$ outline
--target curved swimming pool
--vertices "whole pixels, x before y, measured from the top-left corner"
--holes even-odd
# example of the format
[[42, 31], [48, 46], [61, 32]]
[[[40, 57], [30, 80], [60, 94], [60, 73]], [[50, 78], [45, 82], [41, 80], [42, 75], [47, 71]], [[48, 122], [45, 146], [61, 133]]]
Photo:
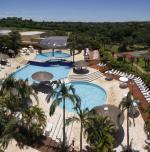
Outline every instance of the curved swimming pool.
[[[95, 84], [90, 83], [86, 82], [81, 82], [75, 81], [77, 82], [72, 82], [68, 84], [72, 84], [75, 89], [77, 95], [79, 95], [81, 99], [81, 103], [82, 109], [87, 108], [90, 110], [96, 106], [97, 106], [101, 105], [106, 104], [106, 100], [107, 96], [106, 91], [101, 87]], [[66, 101], [66, 110], [70, 112], [74, 112], [73, 105], [71, 101], [67, 100]], [[60, 106], [62, 109], [62, 104]]]
[[[30, 64], [28, 64], [28, 65], [21, 69], [20, 69], [17, 71], [13, 73], [14, 77], [18, 79], [23, 79], [23, 80], [27, 79], [31, 82], [35, 81], [31, 77], [33, 73], [40, 71], [44, 71], [52, 73], [54, 76], [54, 78], [52, 79], [56, 80], [61, 79], [67, 77], [68, 74], [70, 69], [71, 69], [71, 66], [67, 65], [60, 65], [60, 64], [53, 66], [54, 65], [50, 66], [52, 65], [45, 66]], [[42, 60], [44, 60], [50, 57], [52, 57], [52, 52], [46, 52], [48, 53], [44, 53], [36, 55], [36, 58]], [[70, 55], [61, 51], [55, 51], [54, 56], [55, 57], [67, 58], [71, 56]]]
[[67, 77], [68, 74], [71, 68], [70, 66], [61, 66], [61, 65], [44, 67], [45, 66], [32, 65], [30, 64], [24, 67], [25, 68], [20, 69], [17, 71], [13, 73], [13, 76], [18, 79], [24, 79], [22, 80], [28, 79], [30, 83], [31, 81], [31, 84], [34, 80], [32, 78], [32, 74], [36, 72], [43, 71], [52, 73], [54, 76], [54, 78], [52, 79], [56, 80], [61, 79]]

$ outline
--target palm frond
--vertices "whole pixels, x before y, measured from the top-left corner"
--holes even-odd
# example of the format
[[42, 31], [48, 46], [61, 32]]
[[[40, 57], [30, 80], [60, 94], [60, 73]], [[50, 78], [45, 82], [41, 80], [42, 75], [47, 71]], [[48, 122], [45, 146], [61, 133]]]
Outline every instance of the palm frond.
[[81, 120], [77, 117], [73, 116], [68, 118], [67, 117], [65, 125], [69, 125], [71, 123], [76, 122], [74, 121], [79, 122]]
[[60, 105], [61, 101], [62, 103], [62, 98], [57, 98], [59, 99], [55, 99], [52, 103], [50, 107], [50, 112], [49, 113], [51, 117], [54, 113], [57, 106]]

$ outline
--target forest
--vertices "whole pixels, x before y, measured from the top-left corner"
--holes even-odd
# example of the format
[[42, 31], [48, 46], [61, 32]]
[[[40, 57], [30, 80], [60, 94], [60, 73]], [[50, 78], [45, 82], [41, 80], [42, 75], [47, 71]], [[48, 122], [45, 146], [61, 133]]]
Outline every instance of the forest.
[[14, 17], [7, 17], [9, 18], [4, 18], [0, 19], [0, 27], [3, 28], [10, 28], [20, 30], [43, 30], [49, 33], [49, 35], [67, 35], [74, 39], [78, 42], [78, 46], [76, 47], [80, 47], [81, 43], [83, 47], [100, 48], [100, 45], [108, 45], [106, 44], [113, 45], [117, 45], [119, 51], [124, 51], [128, 50], [128, 46], [131, 46], [131, 50], [134, 45], [143, 46], [147, 49], [147, 46], [149, 49], [150, 43], [150, 22], [105, 22], [101, 23], [93, 22], [86, 22], [88, 23], [82, 22], [52, 22], [44, 21], [38, 22], [40, 21], [34, 21], [31, 19], [25, 19]]

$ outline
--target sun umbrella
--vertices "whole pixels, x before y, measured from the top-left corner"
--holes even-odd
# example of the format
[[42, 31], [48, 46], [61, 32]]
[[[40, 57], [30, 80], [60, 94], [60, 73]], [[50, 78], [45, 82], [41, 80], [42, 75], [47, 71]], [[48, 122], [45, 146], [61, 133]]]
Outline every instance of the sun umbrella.
[[127, 82], [128, 80], [128, 78], [124, 77], [120, 77], [119, 80], [123, 82]]
[[119, 129], [120, 125], [122, 125], [124, 120], [124, 115], [122, 115], [121, 111], [118, 107], [111, 105], [107, 104], [107, 105], [98, 106], [93, 109], [97, 112], [95, 113], [101, 114], [101, 115], [110, 117], [111, 119], [114, 123], [117, 129]]
[[32, 79], [36, 81], [43, 82], [44, 81], [48, 81], [52, 79], [53, 78], [53, 74], [52, 74], [48, 72], [42, 71], [38, 71], [40, 72], [37, 72], [32, 75]]

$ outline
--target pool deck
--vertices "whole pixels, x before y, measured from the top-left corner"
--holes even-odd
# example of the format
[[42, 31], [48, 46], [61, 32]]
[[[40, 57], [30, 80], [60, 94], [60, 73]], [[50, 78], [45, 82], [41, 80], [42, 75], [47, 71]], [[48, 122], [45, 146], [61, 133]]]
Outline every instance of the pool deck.
[[[111, 81], [107, 81], [105, 80], [105, 76], [100, 77], [102, 78], [93, 81], [92, 83], [96, 84], [102, 87], [106, 90], [107, 94], [107, 99], [106, 103], [113, 105], [118, 106], [120, 102], [125, 95], [131, 88], [131, 86], [128, 87], [130, 88], [122, 89], [119, 86], [119, 81], [115, 79], [114, 79]], [[133, 139], [132, 144], [132, 148], [133, 146], [135, 150], [139, 150], [141, 152], [145, 152], [148, 150], [144, 150], [146, 135], [143, 128], [144, 128], [144, 121], [141, 115], [141, 114], [136, 118], [135, 119], [135, 128], [132, 123], [129, 132], [130, 130], [130, 140]], [[62, 109], [58, 107], [57, 106], [55, 114], [51, 117], [49, 115], [49, 109], [51, 102], [49, 103], [48, 104], [45, 100], [46, 94], [40, 93], [38, 93], [39, 101], [40, 101], [39, 105], [44, 111], [47, 117], [47, 122], [49, 122], [53, 124], [56, 124], [56, 121], [61, 114], [62, 116]], [[78, 149], [79, 149], [79, 139], [80, 125], [74, 122], [70, 138], [70, 142], [73, 140], [75, 140], [75, 148]], [[17, 147], [15, 146], [14, 141], [11, 143], [10, 143], [6, 151], [8, 152], [12, 152], [12, 149], [17, 152], [21, 152], [25, 151], [28, 152], [33, 151], [31, 152], [36, 152], [37, 150], [30, 148], [32, 147], [28, 147], [24, 150], [21, 150]], [[123, 124], [124, 132], [124, 136], [122, 144], [125, 146], [126, 144], [126, 114], [125, 116], [125, 120]], [[81, 53], [75, 56], [75, 61], [84, 60], [83, 53]], [[84, 148], [87, 144], [85, 138], [83, 140], [83, 146]], [[118, 146], [116, 149], [117, 152], [120, 152], [121, 150], [121, 146]], [[73, 114], [69, 112], [65, 112], [67, 116], [71, 116]], [[90, 72], [96, 71], [96, 69], [90, 68], [89, 67]], [[30, 58], [35, 58], [35, 54], [34, 54], [30, 56], [32, 57]], [[13, 69], [9, 69], [11, 73], [13, 70]], [[5, 70], [4, 68], [3, 72]]]
[[5, 67], [5, 68], [0, 71], [1, 75], [0, 73], [0, 79], [7, 77], [7, 76], [13, 72], [14, 72], [19, 69], [20, 69], [26, 65], [28, 61], [34, 58], [35, 58], [36, 54], [36, 51], [32, 52], [34, 53], [30, 53], [30, 55], [24, 55], [18, 56], [14, 58], [9, 58], [8, 61], [9, 61], [11, 65], [10, 67], [6, 66]]

